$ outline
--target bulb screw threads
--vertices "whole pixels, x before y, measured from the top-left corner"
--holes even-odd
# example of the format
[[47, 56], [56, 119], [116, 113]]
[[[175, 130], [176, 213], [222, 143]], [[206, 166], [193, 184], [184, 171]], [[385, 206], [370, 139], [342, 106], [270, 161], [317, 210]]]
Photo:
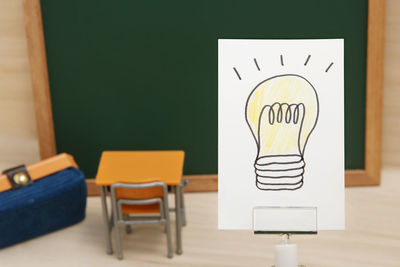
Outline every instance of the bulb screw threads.
[[303, 157], [300, 155], [270, 155], [257, 158], [255, 164], [254, 164], [256, 176], [256, 185], [259, 189], [264, 190], [295, 190], [300, 188], [303, 184], [303, 178], [305, 163]]

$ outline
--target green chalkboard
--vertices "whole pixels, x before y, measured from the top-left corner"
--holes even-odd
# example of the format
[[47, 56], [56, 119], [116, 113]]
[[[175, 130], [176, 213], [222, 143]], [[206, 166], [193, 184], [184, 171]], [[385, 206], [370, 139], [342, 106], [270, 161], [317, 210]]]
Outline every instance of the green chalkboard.
[[41, 4], [57, 147], [57, 151], [71, 153], [88, 177], [95, 177], [101, 150], [126, 150], [181, 149], [186, 151], [185, 174], [206, 174], [217, 173], [217, 39], [222, 38], [242, 39], [307, 38], [345, 38], [345, 111], [346, 169], [364, 169], [366, 59], [367, 16], [368, 8], [367, 0], [311, 0], [307, 1], [289, 0], [275, 1], [269, 0], [148, 0], [144, 1], [126, 0], [42, 0]]

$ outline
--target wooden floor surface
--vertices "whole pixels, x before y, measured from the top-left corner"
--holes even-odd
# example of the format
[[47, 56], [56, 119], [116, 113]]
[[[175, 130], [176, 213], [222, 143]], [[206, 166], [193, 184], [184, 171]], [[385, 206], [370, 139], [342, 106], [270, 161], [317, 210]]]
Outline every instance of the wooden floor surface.
[[[183, 242], [184, 254], [170, 259], [166, 258], [166, 240], [160, 225], [145, 225], [135, 227], [132, 234], [123, 237], [125, 259], [120, 261], [114, 256], [106, 255], [105, 251], [100, 201], [98, 197], [88, 198], [87, 217], [82, 223], [68, 228], [0, 251], [0, 267], [17, 266], [164, 266], [270, 266], [273, 261], [273, 244], [279, 240], [279, 236], [255, 235], [247, 231], [217, 231], [217, 193], [187, 193], [186, 198], [188, 224], [183, 231]], [[382, 186], [375, 187], [346, 188], [346, 231], [331, 231], [321, 232], [315, 236], [294, 236], [299, 248], [299, 261], [307, 266], [348, 267], [369, 267], [400, 266], [400, 170], [386, 169], [383, 173]]]

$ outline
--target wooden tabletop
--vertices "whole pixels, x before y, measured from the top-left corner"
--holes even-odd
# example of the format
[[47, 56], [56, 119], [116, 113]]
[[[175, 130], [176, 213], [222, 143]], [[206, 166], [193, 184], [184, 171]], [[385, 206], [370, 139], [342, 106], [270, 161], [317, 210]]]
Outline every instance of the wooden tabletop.
[[142, 183], [158, 181], [164, 182], [168, 185], [176, 185], [180, 184], [182, 178], [185, 152], [183, 151], [104, 151], [101, 156], [95, 183], [100, 186], [108, 186], [118, 182], [125, 183]]
[[[132, 235], [126, 235], [124, 242], [125, 260], [119, 261], [104, 252], [104, 242], [101, 205], [97, 197], [88, 198], [87, 218], [83, 222], [71, 227], [1, 250], [1, 266], [25, 266], [28, 258], [30, 267], [54, 266], [56, 261], [58, 267], [83, 266], [95, 266], [119, 267], [136, 265], [157, 267], [161, 265], [174, 266], [270, 266], [273, 262], [273, 245], [279, 240], [278, 236], [254, 235], [246, 231], [217, 231], [217, 193], [192, 193], [185, 196], [188, 219], [188, 225], [183, 236], [185, 251], [183, 255], [169, 259], [165, 255], [166, 246], [159, 229], [159, 225], [150, 226], [144, 225]], [[335, 267], [340, 266], [363, 267], [390, 266], [399, 267], [400, 257], [400, 212], [400, 170], [383, 171], [381, 187], [354, 187], [346, 189], [347, 231], [332, 231], [322, 232], [315, 236], [304, 236], [300, 242], [294, 237], [299, 246], [299, 262], [313, 267]], [[22, 1], [6, 0], [1, 2], [0, 15], [6, 26], [1, 29], [2, 36], [7, 37], [6, 41], [0, 43], [1, 51], [14, 51], [5, 58], [13, 68], [13, 74], [2, 76], [3, 88], [1, 100], [4, 109], [23, 107], [16, 111], [19, 117], [9, 116], [2, 118], [4, 127], [0, 133], [0, 139], [3, 153], [0, 153], [0, 170], [24, 162], [34, 162], [39, 160], [36, 135], [35, 131], [31, 131], [35, 126], [29, 76], [28, 60], [25, 47], [19, 43], [25, 43], [25, 32], [23, 28], [23, 10]], [[400, 124], [400, 105], [398, 105], [400, 80], [398, 73], [400, 66], [400, 22], [400, 1], [390, 0], [387, 7], [387, 58], [385, 71], [384, 164], [395, 166], [400, 164], [400, 144], [399, 140], [400, 128], [390, 127], [395, 124]], [[17, 92], [22, 92], [30, 97], [16, 97]], [[9, 72], [11, 68], [2, 68], [1, 74]], [[16, 74], [23, 79], [15, 80]]]
[[[124, 259], [120, 261], [105, 253], [101, 202], [98, 197], [89, 197], [87, 204], [87, 216], [84, 221], [71, 227], [0, 250], [1, 267], [25, 267], [29, 258], [29, 267], [59, 267], [82, 266], [130, 267], [135, 266], [158, 267], [163, 266], [178, 267], [195, 266], [214, 267], [241, 267], [245, 266], [260, 267], [268, 267], [274, 264], [274, 245], [280, 241], [280, 235], [254, 235], [252, 231], [222, 231], [217, 229], [218, 219], [218, 197], [216, 192], [198, 193], [185, 193], [185, 206], [188, 224], [183, 230], [184, 253], [171, 259], [166, 257], [166, 243], [162, 226], [158, 224], [150, 225], [135, 225], [133, 234], [123, 234]], [[400, 169], [383, 169], [381, 186], [359, 187], [346, 187], [346, 231], [321, 231], [316, 235], [294, 235], [290, 238], [297, 243], [299, 263], [311, 267], [400, 267], [400, 212]], [[176, 216], [171, 216], [173, 222]]]

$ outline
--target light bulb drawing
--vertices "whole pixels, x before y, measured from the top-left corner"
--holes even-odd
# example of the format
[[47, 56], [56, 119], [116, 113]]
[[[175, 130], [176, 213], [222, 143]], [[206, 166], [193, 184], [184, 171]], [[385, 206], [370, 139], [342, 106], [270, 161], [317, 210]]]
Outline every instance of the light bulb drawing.
[[[253, 230], [258, 227], [267, 230], [280, 228], [287, 223], [287, 218], [294, 218], [304, 214], [294, 214], [291, 209], [283, 209], [279, 207], [310, 207], [315, 208], [318, 219], [316, 225], [318, 229], [331, 230], [344, 229], [345, 143], [345, 106], [344, 39], [219, 39], [218, 44], [218, 181], [219, 229], [227, 229]], [[303, 228], [303, 224], [294, 223], [292, 229]], [[277, 207], [270, 214], [264, 207]]]
[[[269, 78], [259, 83], [251, 92], [246, 102], [245, 111], [245, 118], [253, 136], [257, 146], [257, 155], [254, 164], [257, 188], [261, 190], [297, 190], [303, 186], [303, 177], [305, 169], [304, 153], [309, 138], [317, 124], [319, 112], [319, 104], [317, 92], [311, 83], [302, 76], [294, 74], [284, 74]], [[282, 55], [281, 60], [283, 66]]]

